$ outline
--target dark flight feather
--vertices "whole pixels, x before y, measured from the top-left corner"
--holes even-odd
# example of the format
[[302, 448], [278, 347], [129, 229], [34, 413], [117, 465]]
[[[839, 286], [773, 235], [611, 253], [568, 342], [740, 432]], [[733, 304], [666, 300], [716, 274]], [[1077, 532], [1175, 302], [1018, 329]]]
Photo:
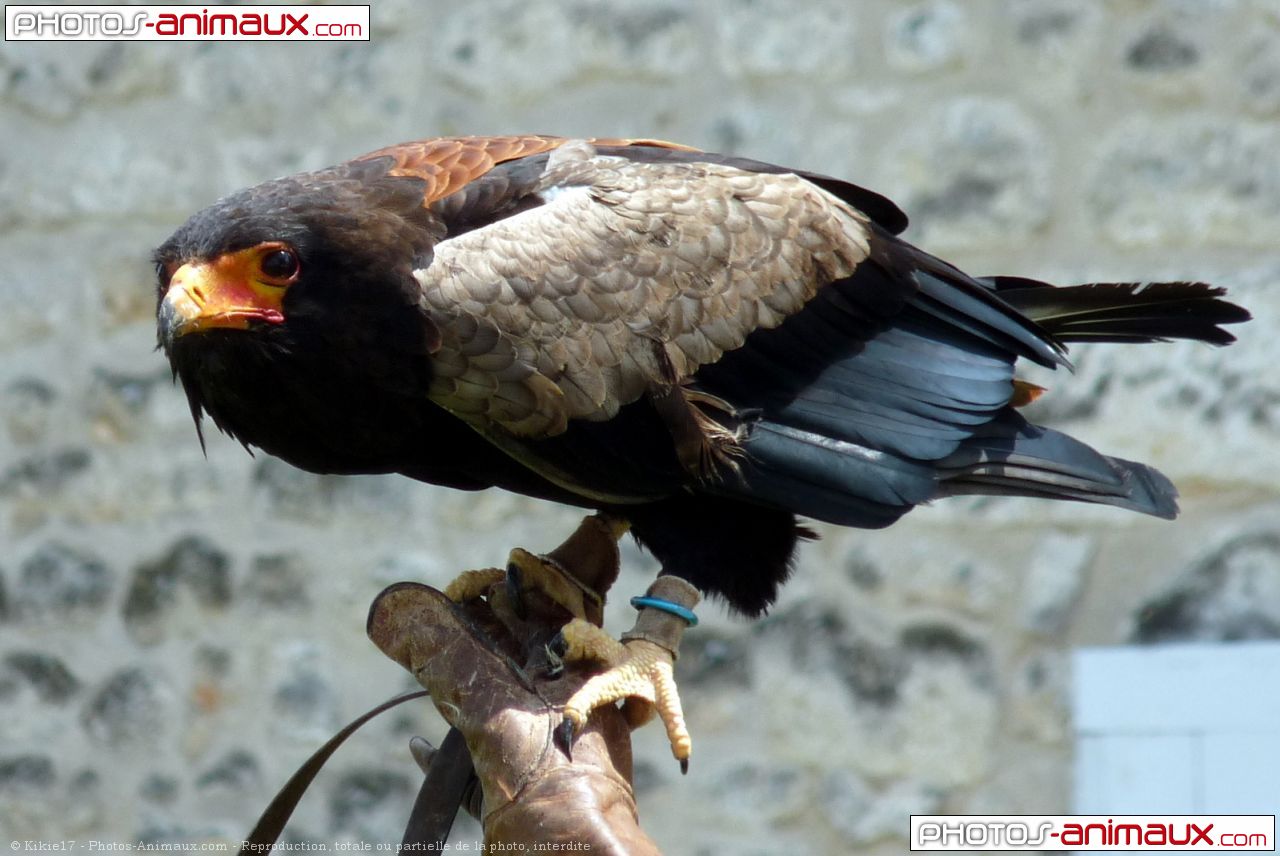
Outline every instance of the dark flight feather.
[[1152, 342], [1188, 338], [1222, 346], [1235, 342], [1235, 337], [1219, 325], [1239, 323], [1249, 319], [1248, 311], [1221, 299], [1226, 289], [1195, 282], [1131, 283], [1095, 283], [1059, 288], [1024, 278], [995, 277], [990, 279], [1000, 297], [1038, 323], [1059, 340], [1065, 342]]

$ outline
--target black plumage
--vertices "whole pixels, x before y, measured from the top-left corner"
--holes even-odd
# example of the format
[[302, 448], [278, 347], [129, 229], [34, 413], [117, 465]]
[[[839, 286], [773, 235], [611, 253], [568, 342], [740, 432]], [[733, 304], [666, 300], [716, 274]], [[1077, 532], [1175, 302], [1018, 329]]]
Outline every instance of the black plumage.
[[[393, 472], [462, 489], [497, 488], [622, 515], [664, 567], [750, 615], [766, 609], [789, 572], [803, 516], [847, 526], [886, 527], [916, 505], [953, 494], [992, 493], [1099, 502], [1165, 517], [1176, 514], [1174, 486], [1151, 467], [1102, 455], [1064, 434], [1029, 424], [1017, 411], [1016, 360], [1062, 367], [1067, 342], [1233, 341], [1221, 326], [1249, 318], [1217, 289], [1200, 283], [1093, 284], [1060, 288], [1015, 277], [972, 278], [900, 239], [907, 219], [885, 198], [835, 179], [643, 141], [600, 141], [591, 147], [550, 137], [433, 140], [389, 149], [332, 169], [273, 182], [233, 195], [196, 215], [157, 251], [159, 339], [193, 407], [231, 435], [312, 472]], [[282, 247], [301, 263], [288, 281], [261, 274], [261, 257]], [[625, 301], [641, 292], [654, 298], [633, 306]]]

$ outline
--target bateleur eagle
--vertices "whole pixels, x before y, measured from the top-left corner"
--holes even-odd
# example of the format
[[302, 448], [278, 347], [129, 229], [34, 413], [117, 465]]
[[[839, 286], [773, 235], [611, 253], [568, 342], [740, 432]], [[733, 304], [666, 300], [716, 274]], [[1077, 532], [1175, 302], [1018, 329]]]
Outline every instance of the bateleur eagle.
[[311, 472], [400, 474], [465, 490], [496, 487], [621, 517], [664, 569], [751, 616], [765, 610], [788, 574], [804, 517], [862, 529], [888, 526], [918, 504], [958, 494], [1008, 494], [1103, 503], [1168, 518], [1176, 515], [1175, 488], [1146, 465], [1106, 456], [1069, 436], [1028, 422], [1015, 409], [1039, 390], [1014, 378], [1019, 358], [1050, 367], [1065, 365], [1065, 342], [1234, 341], [1221, 327], [1250, 317], [1203, 282], [1111, 283], [1056, 287], [1024, 278], [974, 278], [901, 239], [907, 217], [885, 197], [839, 179], [650, 140], [510, 136], [431, 139], [389, 147], [319, 171], [274, 180], [225, 197], [192, 217], [156, 251], [159, 340], [199, 422], [203, 412], [231, 436]]

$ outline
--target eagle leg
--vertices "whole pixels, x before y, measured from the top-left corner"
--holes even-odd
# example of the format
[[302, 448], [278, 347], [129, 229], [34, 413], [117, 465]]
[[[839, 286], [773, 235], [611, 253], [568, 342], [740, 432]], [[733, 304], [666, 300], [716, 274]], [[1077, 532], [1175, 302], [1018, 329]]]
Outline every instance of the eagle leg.
[[688, 388], [689, 380], [678, 373], [663, 343], [653, 340], [652, 348], [659, 375], [652, 379], [645, 396], [666, 427], [671, 437], [678, 460], [685, 471], [701, 482], [714, 482], [722, 478], [724, 468], [737, 474], [738, 465], [735, 459], [743, 455], [739, 434], [706, 413], [704, 409], [718, 410], [735, 419], [739, 416], [729, 403], [703, 392]]
[[568, 665], [596, 671], [565, 703], [562, 721], [555, 734], [557, 744], [569, 756], [573, 739], [596, 708], [623, 700], [623, 712], [632, 730], [658, 716], [665, 725], [674, 756], [686, 772], [693, 742], [686, 727], [673, 669], [684, 630], [694, 620], [691, 611], [701, 597], [694, 586], [679, 577], [663, 575], [652, 584], [645, 597], [632, 602], [641, 609], [634, 626], [617, 641], [603, 631], [603, 597], [618, 573], [617, 541], [629, 529], [625, 520], [602, 513], [588, 518], [566, 542], [547, 555], [536, 555], [518, 547], [510, 552], [507, 568], [465, 571], [445, 588], [446, 596], [459, 603], [487, 596], [493, 608], [523, 621], [527, 615], [555, 615], [565, 622], [547, 649], [548, 671], [560, 675]]
[[[559, 633], [564, 662], [606, 667], [604, 671], [590, 678], [565, 704], [564, 717], [556, 735], [557, 744], [568, 756], [573, 737], [585, 724], [593, 709], [623, 700], [623, 710], [631, 729], [639, 727], [657, 715], [664, 724], [674, 757], [679, 761], [682, 772], [687, 772], [692, 746], [673, 672], [680, 640], [689, 620], [665, 609], [642, 605], [635, 626], [617, 642], [597, 626], [580, 619], [571, 620]], [[678, 577], [662, 576], [651, 586], [646, 598], [688, 610], [697, 603], [700, 596], [694, 587]]]
[[[736, 433], [721, 424], [694, 404], [695, 400], [709, 403], [710, 397], [675, 384], [654, 387], [647, 394], [648, 399], [670, 433], [679, 462], [686, 471], [700, 481], [715, 481], [721, 477], [721, 467], [736, 471], [738, 466], [735, 459], [743, 453]], [[732, 414], [732, 409], [725, 404], [725, 412]]]

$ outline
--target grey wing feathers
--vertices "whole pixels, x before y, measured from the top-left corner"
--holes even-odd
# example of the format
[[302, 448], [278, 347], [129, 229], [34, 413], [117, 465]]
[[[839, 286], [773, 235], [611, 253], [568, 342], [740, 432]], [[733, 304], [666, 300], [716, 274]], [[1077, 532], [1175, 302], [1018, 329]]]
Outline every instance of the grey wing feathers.
[[587, 144], [569, 143], [551, 153], [537, 192], [545, 203], [439, 243], [429, 264], [415, 273], [423, 289], [422, 306], [442, 333], [442, 348], [435, 356], [432, 399], [482, 430], [534, 438], [562, 433], [570, 419], [607, 420], [654, 385], [682, 380], [741, 344], [752, 330], [772, 328], [802, 307], [825, 283], [849, 275], [868, 254], [866, 218], [845, 203], [794, 175], [752, 173], [718, 164], [640, 163], [617, 157], [600, 157]]

